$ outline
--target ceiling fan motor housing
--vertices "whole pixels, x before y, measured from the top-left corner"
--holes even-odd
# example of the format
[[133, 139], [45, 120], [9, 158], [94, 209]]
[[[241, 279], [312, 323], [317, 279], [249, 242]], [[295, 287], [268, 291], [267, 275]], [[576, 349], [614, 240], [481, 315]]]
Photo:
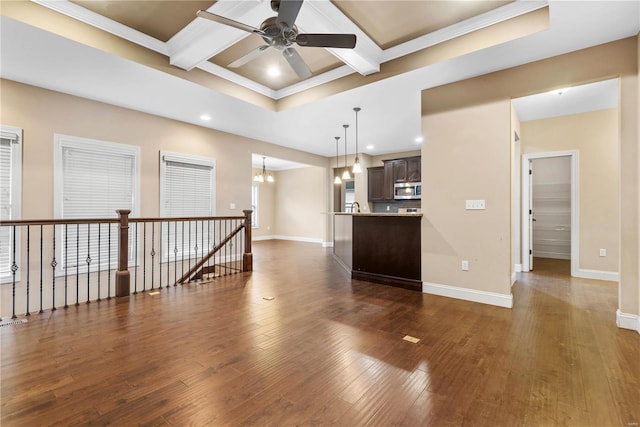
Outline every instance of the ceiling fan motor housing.
[[281, 50], [292, 45], [295, 41], [298, 34], [298, 29], [294, 24], [293, 28], [287, 31], [283, 31], [277, 23], [277, 17], [269, 17], [262, 23], [260, 29], [267, 35], [262, 37], [267, 44]]

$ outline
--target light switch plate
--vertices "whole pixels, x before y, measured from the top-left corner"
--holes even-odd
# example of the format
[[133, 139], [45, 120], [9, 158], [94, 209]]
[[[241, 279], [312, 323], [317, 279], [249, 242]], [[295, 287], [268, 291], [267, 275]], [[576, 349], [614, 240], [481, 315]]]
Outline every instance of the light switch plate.
[[606, 249], [601, 248], [599, 251], [599, 256], [602, 257], [606, 257]]
[[468, 210], [483, 210], [487, 207], [486, 206], [485, 200], [466, 200], [465, 209]]
[[234, 203], [230, 203], [230, 209], [232, 210], [236, 209], [236, 204]]

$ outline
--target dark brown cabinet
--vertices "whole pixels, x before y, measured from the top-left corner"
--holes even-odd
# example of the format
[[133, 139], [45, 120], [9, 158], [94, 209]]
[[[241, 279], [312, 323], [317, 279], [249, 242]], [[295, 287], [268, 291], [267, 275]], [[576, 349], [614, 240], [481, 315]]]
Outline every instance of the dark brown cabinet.
[[406, 158], [407, 165], [406, 182], [421, 182], [421, 157], [416, 157]]
[[385, 174], [384, 167], [372, 167], [368, 169], [368, 201], [381, 201], [385, 200]]
[[390, 201], [394, 200], [394, 184], [408, 182], [421, 182], [421, 156], [403, 158], [383, 161], [384, 166], [368, 168], [368, 193], [369, 201]]

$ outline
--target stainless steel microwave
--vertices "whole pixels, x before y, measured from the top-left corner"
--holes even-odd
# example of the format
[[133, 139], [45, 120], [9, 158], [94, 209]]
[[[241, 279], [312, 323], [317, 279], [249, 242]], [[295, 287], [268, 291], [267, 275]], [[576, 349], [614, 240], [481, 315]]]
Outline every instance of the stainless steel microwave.
[[394, 184], [394, 199], [398, 200], [421, 199], [421, 183], [417, 182], [413, 182], [409, 183], [398, 183]]

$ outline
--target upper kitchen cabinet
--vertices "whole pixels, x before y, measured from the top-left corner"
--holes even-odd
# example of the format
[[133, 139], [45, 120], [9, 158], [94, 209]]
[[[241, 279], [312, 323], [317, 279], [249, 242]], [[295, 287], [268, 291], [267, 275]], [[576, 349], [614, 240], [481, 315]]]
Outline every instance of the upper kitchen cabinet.
[[394, 200], [394, 184], [398, 183], [413, 182], [421, 182], [421, 156], [412, 157], [389, 160], [383, 160], [384, 166], [368, 168], [368, 193], [369, 201], [390, 201]]
[[421, 182], [421, 156], [406, 158], [407, 163], [406, 182]]
[[393, 183], [417, 182], [421, 182], [421, 157], [419, 156], [404, 158], [383, 161], [386, 168], [388, 165], [387, 171], [392, 171], [392, 179]]
[[368, 169], [368, 201], [382, 201], [387, 200], [387, 195], [385, 191], [385, 171], [384, 167], [372, 167]]

